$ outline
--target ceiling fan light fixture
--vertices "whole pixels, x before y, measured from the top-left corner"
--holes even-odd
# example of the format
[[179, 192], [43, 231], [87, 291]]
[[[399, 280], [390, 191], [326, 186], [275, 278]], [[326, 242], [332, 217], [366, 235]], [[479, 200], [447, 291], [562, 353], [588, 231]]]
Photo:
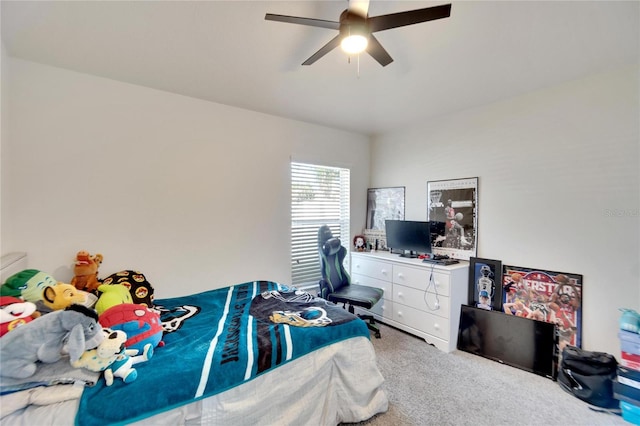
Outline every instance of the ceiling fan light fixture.
[[365, 36], [358, 34], [354, 34], [343, 38], [341, 42], [341, 47], [343, 51], [349, 54], [358, 54], [362, 52], [366, 49], [368, 44], [368, 40]]
[[330, 29], [339, 31], [338, 35], [333, 38], [310, 57], [302, 63], [303, 66], [312, 64], [340, 45], [343, 51], [350, 55], [354, 55], [365, 51], [383, 67], [394, 61], [372, 33], [450, 17], [452, 4], [448, 4], [369, 17], [368, 12], [369, 0], [349, 0], [349, 7], [340, 14], [339, 22], [333, 21], [284, 15], [266, 14], [264, 19]]

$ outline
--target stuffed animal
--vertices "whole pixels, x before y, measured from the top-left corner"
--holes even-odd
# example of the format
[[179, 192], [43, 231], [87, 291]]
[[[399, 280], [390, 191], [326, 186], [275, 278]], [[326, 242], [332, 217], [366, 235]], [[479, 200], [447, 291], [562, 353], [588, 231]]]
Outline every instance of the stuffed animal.
[[71, 284], [61, 283], [56, 284], [58, 285], [45, 287], [43, 291], [43, 304], [52, 311], [64, 309], [72, 304], [77, 304], [86, 305], [89, 293], [79, 290]]
[[1, 376], [20, 379], [32, 376], [37, 370], [37, 362], [54, 363], [61, 358], [63, 350], [68, 353], [71, 362], [78, 360], [84, 351], [98, 346], [104, 338], [101, 327], [98, 323], [98, 317], [95, 311], [81, 305], [72, 305], [68, 308], [43, 315], [30, 322], [15, 329], [1, 338], [0, 355], [2, 362]]
[[91, 371], [98, 372], [104, 372], [105, 381], [107, 386], [111, 386], [115, 377], [121, 377], [124, 383], [129, 383], [133, 381], [137, 378], [137, 370], [132, 366], [142, 362], [148, 361], [153, 355], [153, 347], [150, 343], [145, 345], [142, 355], [137, 355], [138, 351], [134, 349], [125, 349], [125, 343], [127, 339], [126, 333], [120, 330], [112, 330], [104, 327], [103, 332], [105, 337], [98, 347], [84, 352], [78, 361], [71, 363], [74, 368], [85, 368]]
[[103, 254], [90, 255], [88, 251], [79, 251], [76, 255], [76, 259], [74, 269], [74, 276], [72, 279], [71, 284], [77, 288], [77, 289], [89, 292], [95, 292], [100, 284], [98, 277], [98, 269], [103, 260]]
[[39, 314], [36, 309], [36, 305], [31, 302], [26, 302], [13, 296], [0, 296], [0, 336], [4, 335], [8, 332], [18, 327], [26, 324], [36, 318]]
[[121, 284], [128, 288], [132, 298], [132, 303], [137, 304], [141, 304], [151, 308], [153, 306], [154, 294], [154, 290], [152, 286], [146, 278], [145, 275], [138, 271], [130, 270], [124, 270], [109, 276], [102, 281], [103, 284]]
[[160, 346], [165, 346], [162, 340], [163, 334], [163, 329], [159, 314], [143, 305], [133, 304], [120, 304], [107, 309], [99, 318], [100, 324], [113, 330], [122, 330], [127, 334], [128, 338], [125, 344], [127, 348], [136, 349], [141, 353], [147, 344], [151, 343], [153, 347]]
[[95, 308], [99, 315], [100, 315], [108, 309], [114, 306], [125, 303], [132, 304], [132, 299], [130, 293], [126, 286], [118, 284], [116, 285], [108, 285], [102, 284], [97, 288], [100, 295], [96, 303]]
[[11, 296], [21, 298], [26, 301], [35, 303], [43, 299], [43, 292], [45, 287], [57, 285], [57, 281], [50, 275], [44, 272], [34, 269], [27, 269], [10, 276], [0, 288], [0, 296]]

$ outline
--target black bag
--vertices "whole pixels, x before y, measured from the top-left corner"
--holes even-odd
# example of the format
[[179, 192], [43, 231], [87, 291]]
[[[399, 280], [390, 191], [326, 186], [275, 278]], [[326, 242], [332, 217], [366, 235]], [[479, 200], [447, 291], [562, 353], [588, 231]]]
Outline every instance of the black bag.
[[594, 406], [611, 409], [619, 408], [619, 401], [613, 397], [612, 381], [617, 377], [617, 361], [613, 355], [602, 352], [594, 352], [571, 346], [566, 346], [563, 351], [557, 380], [561, 387], [578, 398]]

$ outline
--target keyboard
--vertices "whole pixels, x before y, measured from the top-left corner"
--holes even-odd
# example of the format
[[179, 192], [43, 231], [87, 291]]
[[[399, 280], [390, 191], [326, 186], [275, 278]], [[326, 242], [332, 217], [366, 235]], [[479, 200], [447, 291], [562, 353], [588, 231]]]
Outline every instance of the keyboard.
[[423, 263], [428, 263], [441, 265], [445, 265], [445, 266], [459, 263], [459, 260], [453, 259], [423, 259]]

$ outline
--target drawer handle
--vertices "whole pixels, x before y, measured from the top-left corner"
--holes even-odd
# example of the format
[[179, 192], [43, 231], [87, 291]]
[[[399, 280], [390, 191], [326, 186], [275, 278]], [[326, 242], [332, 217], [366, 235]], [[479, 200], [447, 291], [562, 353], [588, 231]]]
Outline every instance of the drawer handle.
[[382, 269], [381, 271], [382, 275], [387, 275], [387, 273], [386, 269]]
[[440, 326], [437, 322], [435, 325], [434, 323], [434, 329], [436, 330], [440, 330]]
[[403, 297], [403, 293], [402, 292], [398, 292], [398, 297], [402, 298]]
[[403, 279], [404, 277], [403, 273], [398, 273], [398, 278]]
[[402, 317], [403, 315], [401, 311], [398, 311], [398, 316]]

